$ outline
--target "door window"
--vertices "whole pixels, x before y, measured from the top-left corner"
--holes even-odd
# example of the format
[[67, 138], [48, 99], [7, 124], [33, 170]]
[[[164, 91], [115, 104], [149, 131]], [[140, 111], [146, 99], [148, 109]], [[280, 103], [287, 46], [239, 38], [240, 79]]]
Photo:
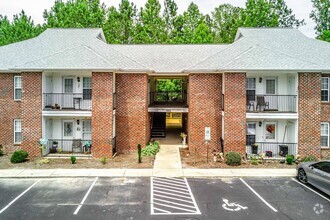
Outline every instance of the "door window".
[[266, 128], [265, 134], [266, 132], [265, 138], [268, 140], [275, 140], [276, 136], [276, 124], [274, 123], [266, 123], [265, 130]]
[[64, 137], [72, 137], [73, 135], [73, 122], [64, 122]]
[[272, 95], [276, 94], [276, 80], [274, 79], [266, 79], [266, 94]]
[[73, 93], [73, 79], [64, 79], [64, 92], [67, 93]]

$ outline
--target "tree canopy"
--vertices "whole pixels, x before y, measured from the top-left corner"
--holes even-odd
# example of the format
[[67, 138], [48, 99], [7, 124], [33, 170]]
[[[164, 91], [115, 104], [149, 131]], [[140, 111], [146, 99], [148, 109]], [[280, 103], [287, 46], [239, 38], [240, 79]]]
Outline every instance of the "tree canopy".
[[315, 30], [316, 30], [317, 38], [326, 41], [330, 42], [329, 36], [330, 34], [330, 1], [328, 0], [312, 0], [313, 6], [314, 8], [309, 16], [315, 21], [316, 25]]

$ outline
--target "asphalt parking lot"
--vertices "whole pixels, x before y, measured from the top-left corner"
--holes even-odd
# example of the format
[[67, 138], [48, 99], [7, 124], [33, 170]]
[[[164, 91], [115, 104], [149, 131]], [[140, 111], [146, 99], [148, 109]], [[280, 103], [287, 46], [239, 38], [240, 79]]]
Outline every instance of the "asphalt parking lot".
[[308, 185], [313, 191], [298, 183], [293, 178], [244, 178], [200, 179], [160, 178], [109, 178], [99, 177], [97, 178], [59, 178], [27, 179], [0, 179], [0, 219], [110, 219], [122, 219], [126, 220], [141, 219], [173, 219], [178, 220], [209, 219], [330, 219], [330, 197]]

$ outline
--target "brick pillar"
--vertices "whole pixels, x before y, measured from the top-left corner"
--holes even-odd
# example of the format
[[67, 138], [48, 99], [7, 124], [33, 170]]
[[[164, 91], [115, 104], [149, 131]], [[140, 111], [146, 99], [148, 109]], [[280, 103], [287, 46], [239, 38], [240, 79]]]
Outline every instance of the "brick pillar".
[[188, 121], [188, 142], [190, 151], [194, 153], [196, 149], [198, 153], [202, 154], [206, 154], [207, 150], [207, 146], [205, 143], [205, 127], [210, 127], [211, 131], [211, 140], [208, 144], [209, 148], [209, 154], [211, 154], [213, 149], [217, 149], [220, 145], [222, 121], [221, 108], [222, 80], [222, 76], [219, 74], [190, 74], [189, 77], [189, 82], [188, 87], [189, 98], [188, 102], [189, 106]]
[[245, 155], [246, 149], [246, 73], [225, 73], [224, 76], [224, 152], [234, 151]]
[[22, 104], [21, 102], [22, 110], [22, 136], [23, 138], [21, 148], [29, 152], [29, 157], [34, 157], [41, 156], [40, 146], [39, 141], [42, 136], [42, 72], [25, 72], [21, 74], [22, 78]]
[[104, 156], [111, 157], [112, 155], [112, 130], [113, 108], [113, 74], [108, 72], [93, 72], [92, 75], [92, 151], [93, 157], [99, 158]]
[[299, 73], [299, 100], [298, 105], [299, 109], [298, 128], [298, 154], [303, 156], [312, 155], [317, 156], [319, 159], [321, 155], [320, 146], [320, 137], [321, 115], [321, 73]]
[[137, 144], [145, 145], [149, 141], [150, 137], [150, 126], [148, 110], [148, 78], [147, 74], [116, 74], [116, 89], [117, 97], [116, 120], [116, 128], [117, 152], [128, 152], [137, 150]]

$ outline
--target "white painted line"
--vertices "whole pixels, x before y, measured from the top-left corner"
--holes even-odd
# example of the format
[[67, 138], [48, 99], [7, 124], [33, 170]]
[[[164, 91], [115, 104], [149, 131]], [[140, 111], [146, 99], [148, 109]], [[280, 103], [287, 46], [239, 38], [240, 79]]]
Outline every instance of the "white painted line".
[[273, 207], [259, 195], [254, 189], [250, 186], [241, 178], [240, 179], [253, 193], [258, 197], [271, 209], [275, 212], [278, 212], [278, 210]]
[[98, 178], [99, 177], [96, 177], [93, 182], [89, 189], [85, 195], [83, 199], [73, 214], [76, 215], [77, 215], [80, 209], [84, 203], [88, 196], [95, 184]]
[[197, 212], [195, 213], [200, 214], [201, 214], [201, 213], [195, 199], [190, 187], [186, 178], [184, 178], [185, 181], [188, 189], [191, 196], [191, 198], [196, 208]]
[[151, 183], [150, 181], [151, 188], [150, 186], [151, 190], [151, 194], [150, 192], [151, 196], [151, 215], [155, 214], [154, 213], [154, 205], [153, 196], [154, 198], [153, 193], [154, 189], [153, 186], [153, 177], [151, 177], [150, 179]]
[[164, 190], [172, 192], [179, 193], [187, 195], [189, 195], [189, 193], [178, 191], [169, 189], [156, 186], [154, 186], [154, 189]]
[[178, 181], [185, 183], [184, 179], [182, 178], [168, 177], [166, 177], [166, 179]]
[[154, 182], [157, 183], [168, 185], [173, 186], [180, 188], [185, 188], [186, 186], [185, 185], [177, 184], [170, 183], [157, 180], [154, 179]]
[[38, 183], [41, 181], [39, 180], [37, 180], [37, 181], [24, 191], [18, 196], [13, 200], [6, 206], [2, 209], [0, 210], [0, 214], [3, 212], [15, 202], [27, 192]]
[[153, 199], [161, 202], [169, 203], [174, 205], [181, 206], [194, 209], [196, 208], [194, 206], [186, 205], [170, 201], [156, 198]]
[[174, 200], [181, 201], [187, 203], [192, 203], [193, 205], [193, 202], [181, 199], [170, 197], [162, 195], [154, 194], [154, 196], [159, 197], [166, 198]]
[[170, 212], [162, 209], [156, 208], [154, 208], [154, 210], [160, 211], [164, 213], [172, 213]]
[[154, 204], [167, 207], [180, 210], [187, 211], [191, 213], [195, 213], [197, 212], [188, 209], [176, 207], [174, 206], [168, 205], [157, 203], [155, 202]]
[[183, 188], [173, 187], [172, 186], [162, 185], [158, 183], [154, 183], [155, 186], [165, 187], [166, 188], [178, 190], [188, 192], [188, 190]]
[[179, 184], [185, 186], [185, 183], [181, 181], [175, 181], [171, 179], [163, 178], [159, 178], [155, 177], [154, 180], [166, 181], [167, 182]]
[[313, 192], [321, 197], [326, 200], [330, 202], [330, 199], [327, 198], [321, 194], [317, 192], [311, 188], [305, 185], [293, 178], [292, 179], [292, 180], [303, 186]]
[[[153, 191], [159, 193], [164, 194], [171, 195], [183, 198], [186, 198], [191, 199], [191, 197], [187, 196], [180, 195], [166, 192], [158, 191], [159, 190], [155, 190]], [[156, 195], [155, 193], [154, 195]]]

